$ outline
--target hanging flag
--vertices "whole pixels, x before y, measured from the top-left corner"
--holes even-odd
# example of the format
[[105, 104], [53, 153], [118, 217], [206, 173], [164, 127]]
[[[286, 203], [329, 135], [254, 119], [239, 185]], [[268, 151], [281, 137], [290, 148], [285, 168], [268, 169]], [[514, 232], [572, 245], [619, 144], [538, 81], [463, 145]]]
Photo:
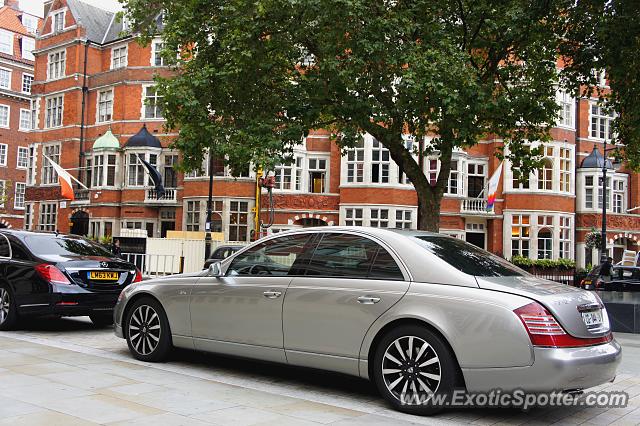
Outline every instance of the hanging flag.
[[86, 189], [86, 186], [85, 186], [72, 176], [64, 169], [54, 161], [47, 156], [43, 154], [44, 158], [49, 161], [52, 166], [56, 172], [58, 176], [58, 181], [61, 187], [61, 194], [63, 198], [73, 201], [75, 199], [72, 184], [72, 180], [77, 182], [81, 185]]
[[502, 170], [503, 162], [501, 162], [499, 166], [495, 171], [489, 180], [488, 184], [487, 201], [487, 205], [486, 210], [489, 211], [493, 208], [495, 201], [497, 192]]
[[165, 191], [164, 187], [162, 183], [162, 179], [160, 174], [156, 168], [148, 162], [143, 159], [138, 155], [138, 159], [141, 161], [154, 184], [157, 198], [159, 199], [165, 196]]

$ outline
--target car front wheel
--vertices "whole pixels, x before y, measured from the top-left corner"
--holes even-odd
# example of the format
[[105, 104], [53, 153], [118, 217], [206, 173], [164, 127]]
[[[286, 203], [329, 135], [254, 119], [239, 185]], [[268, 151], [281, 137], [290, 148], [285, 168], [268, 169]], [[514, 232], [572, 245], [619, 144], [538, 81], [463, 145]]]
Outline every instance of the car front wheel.
[[14, 301], [11, 291], [6, 285], [2, 284], [0, 287], [0, 330], [4, 331], [13, 329], [16, 325], [18, 320], [17, 306]]
[[127, 314], [124, 325], [125, 336], [130, 350], [134, 357], [142, 361], [157, 362], [165, 360], [168, 356], [172, 348], [171, 336], [168, 321], [163, 308], [155, 299], [149, 298], [144, 298], [136, 301]]
[[443, 406], [438, 401], [440, 395], [450, 396], [457, 387], [462, 387], [462, 382], [456, 361], [447, 344], [436, 334], [427, 328], [417, 325], [405, 325], [392, 330], [383, 337], [377, 346], [374, 360], [373, 377], [380, 392], [387, 401], [397, 410], [416, 415], [430, 415], [442, 410]]

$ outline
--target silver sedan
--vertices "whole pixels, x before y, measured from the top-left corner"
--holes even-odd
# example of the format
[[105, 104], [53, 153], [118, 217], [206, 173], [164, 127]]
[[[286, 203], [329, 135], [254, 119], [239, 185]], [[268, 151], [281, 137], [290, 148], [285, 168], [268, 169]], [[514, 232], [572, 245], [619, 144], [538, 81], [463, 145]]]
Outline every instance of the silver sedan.
[[430, 414], [440, 409], [433, 395], [449, 395], [457, 389], [478, 392], [523, 390], [533, 392], [582, 390], [614, 379], [622, 350], [613, 338], [605, 308], [596, 294], [534, 277], [498, 257], [459, 240], [438, 234], [368, 228], [327, 227], [281, 233], [264, 238], [200, 273], [141, 282], [123, 290], [115, 310], [115, 333], [126, 340], [133, 356], [144, 361], [163, 361], [174, 347], [179, 347], [334, 371], [371, 379], [390, 404], [402, 411], [417, 414]]

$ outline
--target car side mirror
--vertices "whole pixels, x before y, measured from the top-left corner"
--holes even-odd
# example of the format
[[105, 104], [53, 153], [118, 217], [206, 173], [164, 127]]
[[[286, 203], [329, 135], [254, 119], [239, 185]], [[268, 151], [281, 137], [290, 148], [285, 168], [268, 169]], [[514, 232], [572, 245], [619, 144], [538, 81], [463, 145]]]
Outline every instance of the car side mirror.
[[219, 277], [223, 275], [222, 273], [222, 269], [221, 262], [215, 262], [211, 264], [210, 265], [208, 269], [208, 276], [215, 277]]

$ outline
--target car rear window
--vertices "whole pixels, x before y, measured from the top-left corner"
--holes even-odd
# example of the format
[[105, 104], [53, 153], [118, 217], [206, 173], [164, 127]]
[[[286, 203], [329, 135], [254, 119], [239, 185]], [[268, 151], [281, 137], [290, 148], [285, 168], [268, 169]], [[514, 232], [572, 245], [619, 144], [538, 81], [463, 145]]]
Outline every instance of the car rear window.
[[415, 236], [414, 239], [424, 248], [457, 269], [467, 274], [477, 276], [495, 277], [510, 276], [524, 276], [529, 274], [507, 261], [475, 246], [455, 238], [442, 236]]
[[57, 236], [44, 234], [42, 235], [29, 235], [24, 238], [25, 245], [36, 255], [60, 255], [83, 256], [92, 256], [113, 257], [112, 253], [102, 246], [85, 239], [79, 238], [71, 238], [63, 236]]

